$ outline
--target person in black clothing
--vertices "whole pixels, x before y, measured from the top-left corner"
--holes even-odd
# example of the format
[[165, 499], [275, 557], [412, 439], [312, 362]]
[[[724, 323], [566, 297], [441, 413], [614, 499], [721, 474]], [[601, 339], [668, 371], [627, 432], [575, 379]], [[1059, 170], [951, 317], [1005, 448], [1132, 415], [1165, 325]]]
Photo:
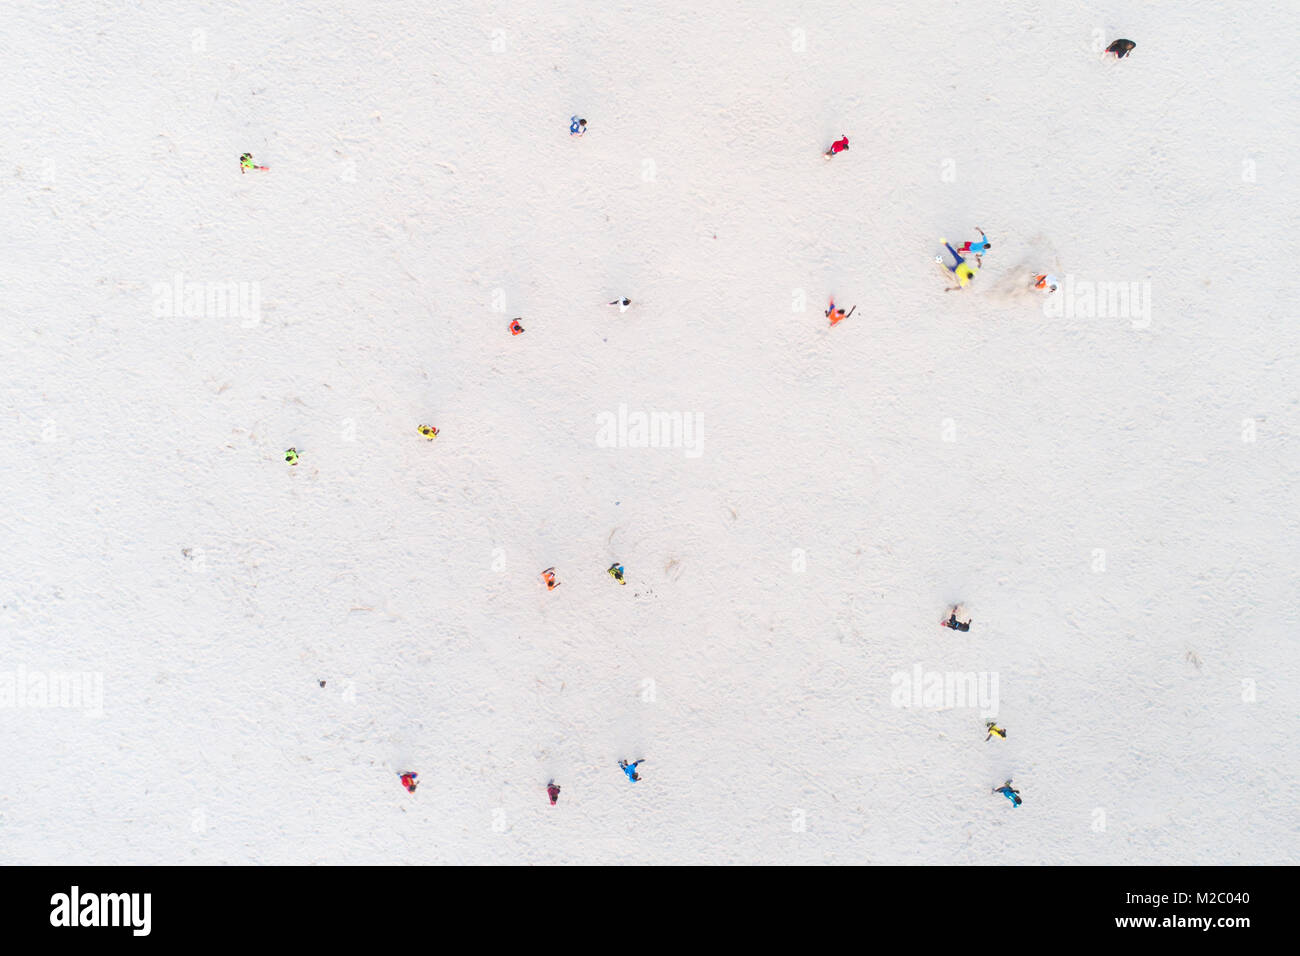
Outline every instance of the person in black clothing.
[[941, 622], [942, 626], [948, 627], [954, 630], [966, 632], [970, 630], [971, 621], [969, 619], [962, 621], [958, 619], [958, 612], [962, 610], [960, 604], [951, 610], [949, 619]]
[[1107, 47], [1106, 52], [1115, 54], [1119, 58], [1123, 58], [1129, 55], [1136, 45], [1135, 42], [1127, 39], [1117, 39], [1111, 45]]

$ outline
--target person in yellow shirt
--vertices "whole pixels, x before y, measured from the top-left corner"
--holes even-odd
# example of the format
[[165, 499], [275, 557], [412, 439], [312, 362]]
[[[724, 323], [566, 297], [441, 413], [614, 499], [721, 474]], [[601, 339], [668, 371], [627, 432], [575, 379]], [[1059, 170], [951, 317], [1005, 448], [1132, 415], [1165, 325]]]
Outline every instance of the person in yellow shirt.
[[995, 735], [1005, 740], [1007, 735], [1005, 729], [998, 727], [994, 721], [986, 721], [986, 727], [988, 732], [986, 736], [986, 742]]
[[945, 291], [955, 291], [968, 285], [973, 277], [977, 274], [977, 270], [969, 265], [953, 246], [944, 239], [940, 239], [954, 258], [954, 264], [950, 266], [945, 265], [941, 257], [936, 257], [938, 261], [954, 274], [958, 282], [957, 286], [945, 289]]

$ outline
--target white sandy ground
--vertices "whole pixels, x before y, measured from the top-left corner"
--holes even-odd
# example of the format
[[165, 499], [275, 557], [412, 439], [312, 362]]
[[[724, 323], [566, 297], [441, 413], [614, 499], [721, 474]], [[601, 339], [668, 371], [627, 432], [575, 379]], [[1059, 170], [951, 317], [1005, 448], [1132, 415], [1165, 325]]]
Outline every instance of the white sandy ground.
[[[6, 10], [0, 59], [5, 228], [0, 671], [102, 673], [103, 715], [32, 705], [1, 708], [0, 863], [1299, 863], [1297, 367], [1295, 3], [1132, 2], [737, 3], [170, 3], [62, 0]], [[1150, 283], [1150, 324], [1121, 317], [1048, 317], [1021, 279], [1045, 269], [1086, 281]], [[1005, 741], [986, 742], [978, 709], [895, 707], [891, 676], [922, 670], [995, 674]], [[598, 448], [598, 417], [623, 405], [699, 416], [700, 456], [672, 448]], [[260, 319], [155, 316], [155, 289], [180, 273], [190, 282], [257, 284]], [[944, 294], [937, 238], [971, 239], [980, 224], [994, 245], [972, 290]], [[968, 635], [936, 626], [956, 599], [975, 619]], [[1136, 39], [1129, 60], [1099, 57], [1095, 37]], [[833, 330], [821, 315], [829, 292], [858, 311]], [[1018, 811], [989, 790], [1011, 775], [1026, 801]], [[616, 768], [618, 758], [648, 758], [634, 786]], [[819, 154], [843, 132], [852, 148], [827, 164]], [[553, 564], [563, 585], [547, 594], [537, 572]], [[411, 768], [423, 785], [408, 796], [394, 771]], [[603, 574], [615, 558], [627, 565], [627, 588]], [[585, 138], [567, 135], [573, 112], [590, 120]], [[244, 150], [271, 172], [240, 175]]]

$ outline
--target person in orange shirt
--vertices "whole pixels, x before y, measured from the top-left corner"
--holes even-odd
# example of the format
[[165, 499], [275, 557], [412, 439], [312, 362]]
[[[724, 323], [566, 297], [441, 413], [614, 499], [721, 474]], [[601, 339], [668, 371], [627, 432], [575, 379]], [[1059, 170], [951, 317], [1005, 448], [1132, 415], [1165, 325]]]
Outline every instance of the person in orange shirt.
[[836, 308], [832, 298], [825, 313], [830, 321], [830, 325], [834, 326], [847, 317], [856, 309], [856, 306], [852, 307], [847, 313], [841, 308]]
[[553, 590], [558, 587], [560, 582], [556, 578], [554, 566], [543, 571], [541, 575], [546, 583], [548, 590]]

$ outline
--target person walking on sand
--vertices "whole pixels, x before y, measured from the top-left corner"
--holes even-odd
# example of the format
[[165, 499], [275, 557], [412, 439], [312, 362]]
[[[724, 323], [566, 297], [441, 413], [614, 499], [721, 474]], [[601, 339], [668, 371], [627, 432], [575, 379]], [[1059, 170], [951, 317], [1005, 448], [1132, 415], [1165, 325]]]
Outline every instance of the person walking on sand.
[[641, 779], [639, 775], [636, 771], [637, 766], [644, 761], [644, 758], [629, 764], [626, 760], [619, 760], [619, 766], [631, 782], [637, 782]]
[[970, 630], [971, 623], [971, 619], [965, 615], [964, 607], [960, 604], [951, 609], [949, 618], [945, 621], [941, 621], [941, 625], [957, 631], [961, 631], [965, 632]]
[[995, 735], [1002, 739], [1006, 739], [1007, 734], [1005, 729], [998, 727], [995, 721], [986, 721], [986, 727], [987, 731], [986, 742]]
[[946, 288], [945, 291], [956, 291], [967, 286], [975, 275], [977, 270], [969, 266], [965, 259], [944, 238], [941, 241], [954, 258], [954, 264], [950, 266], [943, 262], [942, 257], [936, 257], [936, 261], [940, 262], [949, 271], [953, 273], [958, 283], [955, 287]]
[[852, 307], [847, 313], [841, 308], [837, 308], [832, 298], [825, 313], [832, 327], [836, 325], [854, 312], [857, 306]]
[[402, 784], [409, 793], [414, 793], [418, 785], [418, 773], [408, 771], [397, 773]]
[[1021, 806], [1022, 801], [1019, 795], [1019, 791], [1011, 787], [1012, 780], [1008, 779], [1002, 787], [997, 788], [993, 788], [992, 793], [1000, 793], [1012, 802], [1013, 808]]
[[548, 782], [547, 791], [551, 806], [556, 805], [561, 788], [552, 780]]
[[624, 296], [623, 298], [614, 300], [609, 303], [610, 306], [618, 306], [620, 313], [627, 311], [631, 304], [631, 300]]
[[843, 135], [841, 139], [833, 142], [831, 146], [824, 154], [824, 158], [828, 160], [838, 153], [848, 150], [849, 146], [849, 140], [847, 135]]
[[958, 251], [974, 255], [978, 266], [982, 267], [982, 256], [991, 246], [983, 229], [977, 226], [976, 228], [981, 234], [981, 240], [972, 242], [966, 242], [960, 247]]

